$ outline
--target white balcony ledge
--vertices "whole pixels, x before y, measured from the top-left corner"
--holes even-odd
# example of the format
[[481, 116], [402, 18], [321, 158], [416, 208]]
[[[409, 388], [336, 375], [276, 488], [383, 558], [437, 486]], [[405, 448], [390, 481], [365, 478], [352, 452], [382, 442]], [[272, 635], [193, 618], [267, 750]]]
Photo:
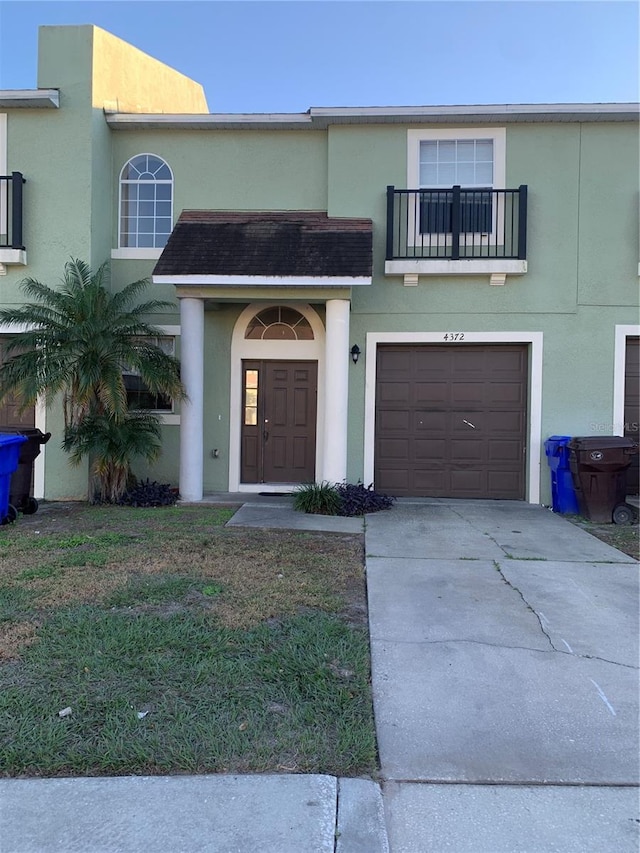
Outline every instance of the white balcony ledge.
[[7, 266], [14, 265], [27, 266], [27, 257], [26, 250], [22, 249], [4, 248], [0, 248], [0, 275], [6, 275], [7, 271]]
[[389, 260], [385, 261], [385, 276], [404, 276], [406, 285], [416, 285], [419, 276], [489, 276], [491, 284], [504, 284], [507, 275], [522, 275], [527, 273], [527, 260], [490, 258], [481, 258], [472, 260], [448, 260], [444, 259], [432, 260], [417, 259]]

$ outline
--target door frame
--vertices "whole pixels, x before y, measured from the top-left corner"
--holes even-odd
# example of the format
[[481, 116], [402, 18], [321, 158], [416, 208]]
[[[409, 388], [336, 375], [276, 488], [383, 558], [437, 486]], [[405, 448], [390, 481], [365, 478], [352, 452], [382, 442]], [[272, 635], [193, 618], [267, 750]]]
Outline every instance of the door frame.
[[[318, 379], [316, 430], [316, 453], [315, 468], [317, 473], [323, 470], [324, 421], [325, 405], [324, 389], [325, 383], [325, 328], [317, 312], [306, 303], [266, 301], [249, 304], [240, 314], [234, 326], [231, 345], [229, 436], [229, 491], [254, 493], [264, 491], [266, 486], [272, 492], [290, 492], [290, 486], [281, 484], [241, 484], [241, 459], [242, 387], [242, 362], [246, 360], [263, 361], [317, 361]], [[268, 308], [277, 306], [288, 307], [300, 312], [309, 322], [315, 338], [309, 341], [246, 340], [244, 336], [248, 324], [255, 314]]]
[[615, 325], [614, 367], [612, 427], [611, 434], [621, 436], [624, 432], [625, 382], [626, 374], [626, 351], [627, 337], [633, 337], [640, 336], [640, 324]]
[[[525, 500], [536, 505], [540, 502], [542, 403], [542, 370], [543, 332], [482, 332], [445, 330], [441, 332], [368, 332], [366, 338], [365, 420], [364, 429], [364, 483], [373, 482], [375, 446], [375, 415], [377, 371], [377, 348], [379, 344], [448, 344], [452, 346], [470, 344], [529, 344], [529, 367], [527, 397], [528, 424], [526, 434], [526, 450], [525, 471], [526, 475]], [[463, 334], [463, 340], [456, 337]]]

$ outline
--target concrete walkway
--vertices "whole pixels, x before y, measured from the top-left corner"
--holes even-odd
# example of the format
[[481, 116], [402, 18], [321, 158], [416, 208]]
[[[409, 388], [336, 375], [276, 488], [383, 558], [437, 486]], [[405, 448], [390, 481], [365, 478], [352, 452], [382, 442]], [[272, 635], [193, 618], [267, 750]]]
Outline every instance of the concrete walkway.
[[[401, 501], [391, 510], [359, 520], [300, 515], [291, 511], [291, 498], [255, 496], [244, 504], [229, 525], [365, 533], [374, 701], [383, 781], [292, 775], [0, 780], [0, 853], [197, 853], [534, 853], [638, 853], [638, 563], [547, 510], [513, 502]], [[239, 503], [248, 496], [221, 495], [211, 503]]]
[[389, 842], [392, 853], [621, 853], [638, 851], [638, 563], [543, 508], [508, 502], [404, 502], [388, 512], [367, 517], [366, 540], [374, 699]]

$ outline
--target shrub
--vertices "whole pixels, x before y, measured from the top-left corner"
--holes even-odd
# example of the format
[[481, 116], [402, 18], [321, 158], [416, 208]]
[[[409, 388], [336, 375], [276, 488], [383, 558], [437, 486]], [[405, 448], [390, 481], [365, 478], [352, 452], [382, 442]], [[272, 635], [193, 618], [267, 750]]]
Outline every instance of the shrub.
[[119, 505], [138, 507], [147, 507], [174, 506], [178, 497], [177, 491], [168, 484], [160, 484], [155, 481], [151, 482], [148, 478], [144, 481], [139, 482], [132, 487], [128, 489], [118, 501]]
[[323, 482], [302, 485], [295, 491], [293, 505], [295, 510], [313, 514], [336, 515], [346, 517], [358, 516], [390, 508], [396, 498], [375, 491], [372, 484], [366, 487], [361, 483], [353, 484], [346, 483], [338, 484]]
[[294, 491], [293, 506], [295, 510], [312, 514], [339, 515], [342, 504], [341, 498], [336, 485], [324, 481], [320, 483], [303, 484]]
[[341, 500], [341, 508], [338, 514], [342, 516], [358, 516], [391, 508], [395, 500], [394, 497], [375, 491], [371, 483], [367, 488], [360, 482], [354, 485], [346, 482], [335, 486]]

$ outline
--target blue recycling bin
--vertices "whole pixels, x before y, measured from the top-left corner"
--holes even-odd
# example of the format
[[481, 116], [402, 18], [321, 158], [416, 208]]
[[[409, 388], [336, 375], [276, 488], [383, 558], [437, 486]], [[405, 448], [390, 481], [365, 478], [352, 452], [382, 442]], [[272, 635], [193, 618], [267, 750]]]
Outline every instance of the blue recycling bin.
[[552, 498], [552, 505], [553, 511], [563, 514], [579, 514], [579, 509], [570, 466], [570, 451], [568, 444], [571, 440], [571, 436], [563, 436], [555, 435], [548, 438], [545, 442], [545, 450], [551, 474]]
[[22, 435], [0, 434], [0, 525], [16, 520], [17, 512], [9, 503], [11, 477], [18, 467], [20, 447], [28, 438]]

